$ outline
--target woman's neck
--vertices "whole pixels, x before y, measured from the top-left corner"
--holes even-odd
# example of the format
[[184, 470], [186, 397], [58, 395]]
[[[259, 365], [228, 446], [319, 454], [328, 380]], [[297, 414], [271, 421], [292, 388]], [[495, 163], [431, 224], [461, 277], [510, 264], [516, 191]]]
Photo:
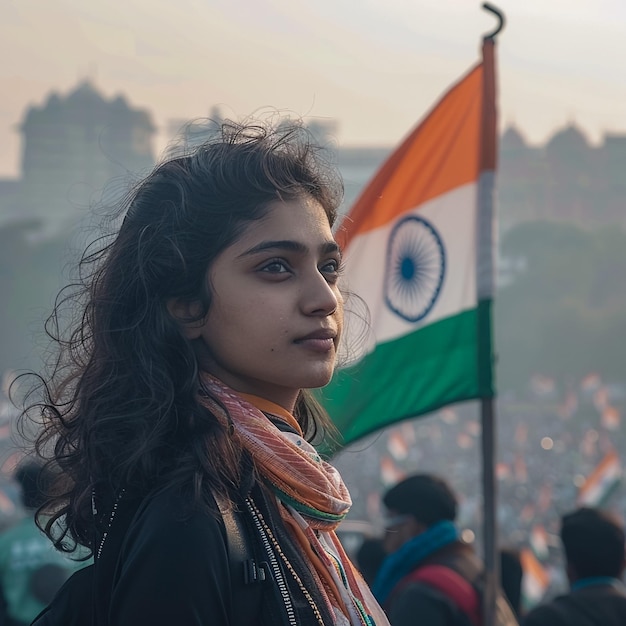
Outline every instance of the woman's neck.
[[301, 432], [301, 428], [293, 414], [280, 405], [261, 397], [250, 394], [243, 393], [237, 391], [236, 393], [245, 400], [263, 412], [273, 415], [283, 420], [296, 430]]

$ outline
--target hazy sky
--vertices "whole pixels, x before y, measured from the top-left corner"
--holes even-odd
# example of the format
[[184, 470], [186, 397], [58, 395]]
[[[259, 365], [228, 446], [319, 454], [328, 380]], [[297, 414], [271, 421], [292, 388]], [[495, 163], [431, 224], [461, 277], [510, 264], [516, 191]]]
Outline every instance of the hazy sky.
[[[80, 78], [90, 77], [107, 97], [123, 92], [133, 105], [148, 108], [162, 133], [156, 147], [163, 147], [166, 123], [172, 118], [195, 118], [208, 115], [211, 106], [218, 104], [231, 116], [240, 117], [266, 106], [304, 116], [338, 119], [340, 144], [394, 144], [417, 122], [444, 89], [478, 60], [480, 36], [493, 28], [496, 21], [473, 0], [125, 0], [0, 0], [0, 176], [16, 175], [20, 156], [19, 124], [28, 105], [41, 104], [52, 89], [66, 94]], [[626, 0], [493, 0], [506, 13], [508, 24], [498, 41], [501, 124], [514, 122], [532, 142], [543, 142], [554, 129], [574, 121], [596, 142], [606, 130], [626, 132]]]

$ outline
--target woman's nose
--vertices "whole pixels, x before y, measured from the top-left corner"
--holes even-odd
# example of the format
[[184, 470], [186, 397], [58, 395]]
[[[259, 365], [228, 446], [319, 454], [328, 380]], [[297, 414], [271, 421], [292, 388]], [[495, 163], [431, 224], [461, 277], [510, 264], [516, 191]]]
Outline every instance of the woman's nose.
[[312, 315], [332, 315], [336, 310], [339, 305], [341, 297], [336, 286], [328, 282], [324, 276], [319, 274], [305, 286], [303, 292], [304, 309], [307, 314]]

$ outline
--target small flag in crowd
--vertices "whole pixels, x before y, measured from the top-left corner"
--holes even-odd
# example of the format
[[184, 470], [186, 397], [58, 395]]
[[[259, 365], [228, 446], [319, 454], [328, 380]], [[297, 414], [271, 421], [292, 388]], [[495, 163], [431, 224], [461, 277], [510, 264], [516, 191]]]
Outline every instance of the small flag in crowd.
[[393, 429], [388, 436], [387, 447], [389, 452], [395, 460], [402, 461], [408, 456], [408, 447], [406, 442], [400, 431], [397, 429]]
[[622, 475], [621, 463], [618, 455], [615, 450], [611, 450], [604, 457], [588, 477], [580, 488], [577, 500], [578, 506], [584, 506], [597, 507], [602, 505], [608, 498], [613, 490], [620, 482]]
[[619, 429], [621, 422], [621, 416], [620, 411], [616, 408], [611, 406], [607, 406], [602, 412], [601, 421], [601, 425], [607, 430], [615, 431]]
[[544, 526], [540, 524], [535, 524], [531, 530], [530, 539], [530, 546], [536, 558], [543, 561], [549, 555], [548, 540], [548, 536]]
[[380, 458], [380, 475], [381, 481], [384, 486], [390, 486], [396, 484], [405, 477], [405, 473], [400, 469], [390, 457], [384, 456]]
[[540, 602], [544, 596], [550, 582], [550, 577], [547, 571], [538, 560], [530, 549], [523, 549], [520, 554], [520, 558], [523, 570], [522, 587], [522, 595], [523, 603], [526, 608], [530, 608]]

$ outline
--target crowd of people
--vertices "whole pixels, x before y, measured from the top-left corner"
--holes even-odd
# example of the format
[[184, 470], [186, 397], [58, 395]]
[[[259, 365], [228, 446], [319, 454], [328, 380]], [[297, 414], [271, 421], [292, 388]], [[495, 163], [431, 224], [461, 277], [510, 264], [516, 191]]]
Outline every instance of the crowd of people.
[[[383, 492], [384, 530], [380, 536], [364, 539], [354, 556], [359, 573], [385, 611], [391, 626], [481, 626], [484, 612], [485, 569], [475, 547], [463, 540], [458, 522], [458, 497], [443, 478], [431, 474], [413, 474]], [[616, 626], [626, 623], [626, 586], [623, 579], [626, 563], [626, 539], [623, 521], [614, 514], [598, 508], [580, 507], [560, 517], [559, 535], [564, 556], [563, 566], [569, 587], [568, 591], [527, 611], [522, 602], [524, 574], [518, 550], [505, 549], [500, 552], [500, 585], [496, 594], [494, 626]], [[44, 466], [26, 460], [16, 469], [15, 480], [19, 484], [24, 513], [22, 519], [0, 535], [0, 625], [27, 626], [44, 610], [70, 575], [92, 561], [84, 551], [69, 556], [58, 551], [35, 523], [35, 514], [49, 496], [53, 477]], [[234, 611], [234, 618], [223, 623], [242, 623], [243, 616], [254, 624], [252, 614]]]
[[[375, 595], [385, 609], [393, 626], [411, 626], [419, 624], [434, 626], [482, 625], [484, 589], [484, 567], [472, 546], [462, 541], [457, 523], [457, 498], [447, 483], [439, 477], [428, 474], [413, 474], [384, 492], [385, 530], [384, 536], [364, 541], [356, 556], [357, 562], [372, 586]], [[580, 507], [561, 516], [559, 533], [565, 557], [564, 567], [570, 591], [529, 611], [524, 610], [521, 601], [524, 574], [518, 553], [507, 549], [500, 552], [501, 588], [496, 595], [494, 625], [551, 626], [611, 626], [626, 623], [626, 586], [623, 579], [626, 563], [626, 540], [623, 520], [611, 513], [597, 508]]]
[[[579, 385], [575, 394], [571, 387], [540, 396], [532, 392], [499, 398], [497, 408], [497, 427], [498, 439], [496, 463], [498, 531], [501, 545], [518, 550], [531, 548], [549, 575], [549, 585], [543, 592], [549, 596], [564, 590], [567, 585], [558, 537], [561, 515], [577, 506], [581, 486], [610, 450], [618, 455], [626, 453], [621, 438], [616, 436], [621, 426], [604, 421], [594, 399], [595, 391]], [[480, 428], [477, 402], [447, 408], [435, 414], [396, 426], [354, 444], [339, 455], [335, 463], [347, 480], [354, 498], [354, 504], [350, 516], [354, 519], [368, 520], [376, 529], [383, 525], [380, 494], [387, 486], [416, 471], [444, 475], [459, 497], [458, 523], [474, 538], [478, 549], [482, 553], [482, 505]], [[607, 506], [617, 511], [626, 511], [626, 490], [623, 485], [603, 495]], [[376, 462], [364, 465], [361, 461], [363, 452]], [[527, 606], [542, 599], [537, 596], [524, 599]], [[597, 381], [593, 389], [603, 388]]]
[[0, 534], [0, 624], [8, 626], [26, 626], [49, 604], [60, 587], [73, 572], [83, 567], [85, 563], [77, 553], [73, 559], [54, 549], [53, 545], [37, 525], [35, 521], [35, 513], [46, 501], [53, 479], [53, 475], [36, 462], [26, 461], [17, 468], [14, 477], [16, 483], [19, 487], [22, 515], [12, 526]]

